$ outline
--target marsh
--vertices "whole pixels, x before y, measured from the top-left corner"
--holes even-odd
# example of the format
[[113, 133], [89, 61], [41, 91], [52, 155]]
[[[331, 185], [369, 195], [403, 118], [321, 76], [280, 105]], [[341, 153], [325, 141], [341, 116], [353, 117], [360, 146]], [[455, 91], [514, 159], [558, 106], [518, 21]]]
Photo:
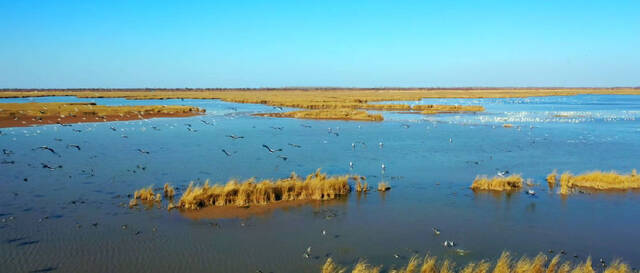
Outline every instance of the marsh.
[[[404, 267], [415, 254], [422, 258], [428, 253], [460, 264], [487, 259], [494, 263], [505, 249], [514, 257], [564, 251], [567, 259], [621, 259], [634, 267], [640, 266], [639, 238], [636, 233], [640, 222], [640, 192], [577, 192], [567, 196], [559, 194], [559, 187], [549, 189], [546, 178], [554, 169], [578, 174], [595, 170], [628, 172], [640, 166], [640, 98], [632, 95], [590, 95], [511, 98], [428, 99], [382, 102], [376, 104], [444, 105], [480, 105], [485, 111], [431, 115], [370, 110], [385, 117], [383, 121], [307, 120], [253, 115], [275, 111], [271, 105], [229, 102], [213, 99], [128, 100], [120, 98], [34, 97], [0, 99], [0, 103], [49, 102], [81, 102], [102, 105], [188, 105], [207, 110], [204, 114], [190, 117], [158, 118], [127, 121], [3, 128], [0, 138], [1, 158], [14, 164], [0, 164], [0, 262], [3, 272], [21, 272], [47, 269], [63, 272], [211, 272], [319, 272], [329, 257], [339, 265], [353, 265], [362, 257], [374, 265]], [[289, 177], [292, 172], [308, 175], [320, 168], [326, 175], [361, 175], [371, 187], [384, 181], [393, 190], [382, 192], [372, 190], [351, 193], [331, 201], [305, 202], [252, 213], [207, 214], [166, 208], [168, 200], [129, 207], [134, 191], [151, 186], [155, 193], [162, 193], [167, 182], [179, 197], [183, 195], [192, 181], [195, 185], [250, 179], [273, 181]], [[475, 192], [469, 187], [478, 174], [492, 176], [505, 171], [533, 181], [523, 188], [535, 190], [535, 197], [524, 192]], [[54, 149], [59, 155], [32, 149], [41, 145]], [[442, 247], [445, 240], [456, 242], [453, 248]], [[274, 150], [273, 154], [262, 147], [265, 143]], [[64, 167], [47, 169], [40, 164]], [[82, 149], [66, 148], [73, 143]], [[283, 112], [300, 109], [284, 107]]]

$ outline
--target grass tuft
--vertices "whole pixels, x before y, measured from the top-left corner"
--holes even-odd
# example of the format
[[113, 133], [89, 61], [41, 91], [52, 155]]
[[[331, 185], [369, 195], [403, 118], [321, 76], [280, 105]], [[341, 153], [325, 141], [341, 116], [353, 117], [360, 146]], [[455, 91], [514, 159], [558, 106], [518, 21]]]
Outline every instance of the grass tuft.
[[578, 175], [574, 175], [568, 172], [563, 173], [560, 178], [561, 194], [566, 195], [570, 193], [574, 188], [604, 191], [627, 190], [640, 189], [640, 176], [638, 176], [635, 169], [628, 174], [619, 174], [614, 171], [609, 172], [595, 171]]
[[391, 189], [391, 187], [385, 182], [379, 182], [378, 185], [377, 190], [381, 192], [385, 192]]
[[290, 177], [274, 181], [268, 180], [264, 180], [257, 182], [253, 178], [242, 182], [232, 180], [223, 185], [217, 184], [211, 186], [207, 180], [204, 185], [196, 186], [191, 182], [188, 188], [181, 197], [176, 206], [180, 208], [189, 209], [197, 209], [212, 206], [222, 206], [233, 205], [238, 206], [265, 205], [272, 202], [283, 201], [306, 200], [331, 200], [347, 194], [351, 191], [348, 182], [349, 176], [333, 176], [329, 177], [318, 169], [315, 173], [308, 175], [304, 180], [292, 172]]
[[512, 176], [504, 177], [496, 176], [489, 178], [486, 176], [477, 176], [471, 185], [471, 189], [475, 191], [478, 190], [487, 191], [508, 191], [520, 189], [523, 185], [523, 178], [519, 175], [510, 175]]
[[558, 173], [557, 175], [557, 170], [553, 170], [553, 172], [548, 175], [546, 179], [547, 182], [550, 189], [552, 189], [555, 187], [557, 179]]
[[175, 190], [169, 183], [165, 183], [164, 187], [163, 188], [163, 193], [165, 198], [169, 198], [171, 199], [173, 198], [175, 194]]

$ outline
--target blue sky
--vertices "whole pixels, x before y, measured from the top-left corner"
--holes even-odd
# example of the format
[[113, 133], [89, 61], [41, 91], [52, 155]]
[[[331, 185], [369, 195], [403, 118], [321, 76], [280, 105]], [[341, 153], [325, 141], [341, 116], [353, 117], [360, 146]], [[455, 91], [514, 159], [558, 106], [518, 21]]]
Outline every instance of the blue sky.
[[336, 86], [353, 87], [558, 86], [640, 86], [640, 1], [561, 1], [317, 1], [60, 1], [0, 0], [0, 88], [21, 88], [234, 87]]

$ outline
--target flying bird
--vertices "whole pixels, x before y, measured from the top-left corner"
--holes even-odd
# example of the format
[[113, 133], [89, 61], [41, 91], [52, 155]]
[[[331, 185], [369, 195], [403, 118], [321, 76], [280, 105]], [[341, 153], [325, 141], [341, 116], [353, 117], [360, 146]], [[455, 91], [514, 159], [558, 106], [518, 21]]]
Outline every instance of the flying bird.
[[229, 157], [233, 155], [232, 154], [228, 152], [224, 149], [221, 149], [221, 150], [225, 155]]
[[59, 156], [59, 154], [53, 149], [47, 146], [39, 146], [41, 147], [37, 147], [32, 150], [34, 150], [38, 149], [43, 150], [47, 150], [51, 152], [51, 153]]
[[69, 144], [68, 143], [67, 148], [76, 148], [78, 151], [82, 149], [81, 148], [79, 145], [75, 144]]
[[296, 148], [301, 148], [301, 146], [297, 144], [289, 143], [288, 144], [288, 145]]
[[289, 158], [288, 157], [280, 155], [278, 155], [278, 158], [280, 158], [285, 161]]
[[147, 151], [146, 151], [142, 149], [137, 149], [138, 152], [139, 150], [139, 152], [144, 154], [148, 154], [151, 152]]
[[233, 134], [232, 135], [228, 135], [226, 136], [235, 140], [238, 139], [242, 139], [245, 137], [243, 136], [237, 136]]
[[277, 152], [279, 151], [283, 151], [281, 150], [283, 149], [279, 148], [275, 150], [271, 148], [265, 144], [264, 144], [261, 146], [265, 148], [271, 153]]

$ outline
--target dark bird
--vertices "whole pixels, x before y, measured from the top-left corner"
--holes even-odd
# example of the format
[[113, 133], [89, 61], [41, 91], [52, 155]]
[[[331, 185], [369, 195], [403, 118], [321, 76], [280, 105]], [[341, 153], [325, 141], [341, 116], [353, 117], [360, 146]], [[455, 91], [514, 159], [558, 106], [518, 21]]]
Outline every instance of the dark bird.
[[2, 160], [4, 161], [0, 162], [0, 164], [15, 164], [15, 161], [11, 160], [12, 161]]
[[288, 157], [280, 155], [278, 155], [278, 158], [280, 158], [285, 161], [289, 158]]
[[60, 142], [64, 139], [58, 138], [54, 138], [54, 141], [56, 141]]
[[262, 145], [262, 147], [266, 148], [270, 153], [279, 152], [277, 151], [282, 151], [282, 149], [281, 148], [274, 150], [265, 144]]
[[59, 154], [53, 149], [47, 146], [39, 146], [41, 147], [37, 147], [32, 150], [34, 150], [38, 149], [43, 150], [47, 150], [51, 152], [51, 153], [59, 156]]
[[221, 149], [221, 150], [225, 155], [229, 157], [233, 155], [232, 154], [228, 152], [224, 149]]
[[213, 125], [211, 123], [205, 120], [200, 120], [202, 123], [208, 125]]
[[270, 128], [274, 129], [275, 130], [283, 130], [283, 127], [279, 127], [271, 126]]
[[78, 129], [73, 129], [74, 132], [82, 132], [82, 130]]
[[54, 170], [58, 168], [62, 168], [62, 166], [60, 165], [56, 167], [53, 167], [47, 164], [43, 163], [41, 163], [42, 167], [50, 170]]
[[307, 128], [311, 128], [312, 126], [305, 124], [301, 124], [302, 127]]
[[187, 131], [188, 130], [192, 132], [196, 132], [199, 131], [191, 128], [192, 127], [187, 127]]
[[117, 131], [118, 130], [114, 127], [112, 126], [109, 128], [113, 131]]
[[233, 134], [231, 135], [227, 135], [227, 137], [229, 137], [235, 140], [236, 139], [242, 139], [245, 137], [243, 136], [237, 136]]
[[401, 127], [405, 128], [405, 129], [410, 127], [410, 125], [408, 124], [403, 124], [405, 123], [401, 124]]
[[158, 127], [154, 126], [151, 127], [151, 128], [157, 131], [161, 131], [160, 130]]
[[188, 123], [184, 125], [188, 126], [186, 127], [192, 127], [192, 125]]
[[70, 124], [64, 124], [60, 122], [56, 123], [62, 126], [67, 127], [73, 126]]
[[144, 154], [148, 154], [151, 152], [147, 151], [146, 151], [142, 149], [137, 149], [138, 152], [139, 150], [139, 152]]
[[81, 147], [79, 145], [75, 144], [69, 144], [68, 143], [67, 148], [76, 148], [79, 152], [81, 149]]
[[288, 145], [296, 148], [301, 148], [301, 146], [297, 144], [288, 143]]
[[2, 149], [3, 154], [7, 156], [9, 156], [13, 154], [14, 154], [14, 152], [10, 150], [6, 149]]

